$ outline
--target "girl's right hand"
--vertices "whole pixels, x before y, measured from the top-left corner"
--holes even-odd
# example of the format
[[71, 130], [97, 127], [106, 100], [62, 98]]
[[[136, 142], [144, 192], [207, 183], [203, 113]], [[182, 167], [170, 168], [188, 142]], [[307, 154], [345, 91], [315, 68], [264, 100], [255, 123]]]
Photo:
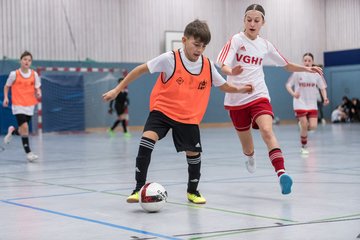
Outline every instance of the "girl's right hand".
[[294, 98], [298, 99], [300, 96], [299, 92], [295, 92], [293, 96]]

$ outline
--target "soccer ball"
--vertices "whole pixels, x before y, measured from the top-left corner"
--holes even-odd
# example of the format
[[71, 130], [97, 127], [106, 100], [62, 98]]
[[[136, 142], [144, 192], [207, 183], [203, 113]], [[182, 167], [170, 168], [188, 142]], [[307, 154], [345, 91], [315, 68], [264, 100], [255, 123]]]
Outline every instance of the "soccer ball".
[[156, 212], [163, 208], [166, 202], [167, 198], [168, 197], [167, 192], [164, 187], [160, 184], [155, 182], [151, 182], [153, 183], [148, 183], [143, 186], [140, 190], [139, 195], [139, 202], [141, 206], [145, 211], [150, 212]]

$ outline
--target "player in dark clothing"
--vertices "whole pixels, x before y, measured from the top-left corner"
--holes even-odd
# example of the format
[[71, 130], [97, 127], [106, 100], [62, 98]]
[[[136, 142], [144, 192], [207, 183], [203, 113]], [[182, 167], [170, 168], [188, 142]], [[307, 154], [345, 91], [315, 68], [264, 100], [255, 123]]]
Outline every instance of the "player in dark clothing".
[[[126, 137], [130, 137], [131, 135], [128, 131], [127, 126], [129, 118], [128, 111], [129, 101], [128, 94], [128, 90], [127, 88], [123, 90], [125, 91], [120, 92], [119, 94], [114, 100], [110, 101], [108, 113], [111, 114], [113, 113], [113, 105], [117, 114], [117, 118], [115, 122], [113, 123], [112, 127], [108, 129], [108, 132], [111, 137], [115, 137], [115, 129], [121, 121], [122, 125], [125, 138]], [[121, 78], [117, 81], [120, 83], [123, 79], [124, 78]]]

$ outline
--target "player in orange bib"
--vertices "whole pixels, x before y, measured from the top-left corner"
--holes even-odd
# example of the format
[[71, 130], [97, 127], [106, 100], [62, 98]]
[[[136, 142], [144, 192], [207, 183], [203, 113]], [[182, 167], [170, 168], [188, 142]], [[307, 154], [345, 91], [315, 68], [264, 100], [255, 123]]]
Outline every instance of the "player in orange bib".
[[[301, 153], [304, 154], [309, 154], [307, 147], [308, 130], [314, 130], [317, 128], [318, 120], [318, 116], [317, 97], [318, 89], [320, 89], [322, 97], [324, 100], [324, 105], [328, 105], [329, 101], [327, 97], [326, 87], [327, 87], [326, 83], [324, 79], [320, 74], [316, 73], [300, 72], [296, 72], [291, 75], [286, 85], [287, 90], [293, 98], [293, 107], [295, 114], [299, 121], [300, 129]], [[303, 57], [304, 66], [309, 67], [313, 66], [314, 62], [314, 56], [310, 53], [306, 53]]]
[[41, 97], [41, 88], [40, 90], [41, 83], [38, 75], [35, 71], [30, 69], [32, 61], [32, 54], [26, 50], [20, 57], [21, 67], [17, 70], [10, 73], [4, 88], [4, 95], [3, 106], [8, 108], [9, 102], [8, 94], [11, 87], [12, 99], [12, 111], [16, 118], [18, 125], [18, 129], [12, 126], [9, 127], [8, 132], [3, 141], [7, 144], [10, 142], [12, 135], [21, 135], [23, 147], [25, 151], [27, 160], [32, 161], [38, 159], [38, 156], [31, 151], [29, 143], [29, 123], [34, 112], [35, 105], [36, 105]]
[[150, 73], [161, 72], [153, 88], [150, 98], [150, 112], [145, 125], [136, 160], [135, 176], [136, 180], [136, 186], [131, 195], [127, 198], [127, 202], [131, 203], [139, 201], [139, 190], [145, 184], [152, 153], [155, 143], [165, 137], [169, 130], [172, 129], [172, 136], [177, 152], [185, 151], [188, 164], [188, 176], [187, 197], [189, 201], [198, 204], [203, 204], [207, 201], [197, 190], [200, 178], [201, 157], [202, 147], [200, 139], [199, 123], [201, 122], [207, 107], [212, 86], [218, 87], [224, 92], [243, 93], [252, 92], [252, 85], [235, 86], [228, 84], [218, 72], [213, 63], [209, 59], [202, 55], [211, 38], [210, 31], [207, 24], [199, 20], [195, 20], [187, 25], [182, 38], [183, 48], [175, 51], [169, 51], [137, 67], [130, 72], [118, 86], [103, 95], [104, 100], [109, 101], [113, 99], [129, 84], [144, 74], [150, 72]]

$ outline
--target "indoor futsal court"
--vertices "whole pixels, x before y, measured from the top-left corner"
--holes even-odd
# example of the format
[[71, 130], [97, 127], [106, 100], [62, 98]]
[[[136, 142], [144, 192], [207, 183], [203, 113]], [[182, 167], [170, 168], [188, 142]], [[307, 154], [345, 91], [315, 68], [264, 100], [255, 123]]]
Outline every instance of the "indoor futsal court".
[[231, 127], [202, 129], [203, 145], [202, 177], [198, 188], [207, 199], [206, 205], [196, 205], [188, 202], [185, 195], [187, 181], [186, 162], [183, 153], [176, 154], [171, 137], [167, 137], [157, 144], [154, 151], [147, 181], [154, 181], [162, 184], [168, 192], [168, 201], [158, 213], [145, 213], [138, 203], [130, 204], [126, 203], [126, 198], [132, 191], [134, 184], [134, 162], [141, 132], [133, 132], [133, 138], [127, 139], [120, 135], [111, 139], [102, 133], [60, 135], [56, 134], [44, 134], [42, 138], [34, 136], [33, 147], [44, 160], [31, 164], [24, 162], [22, 154], [13, 149], [20, 139], [15, 139], [1, 154], [6, 154], [6, 160], [2, 158], [0, 172], [0, 211], [2, 218], [0, 227], [1, 239], [21, 240], [72, 239], [336, 239], [359, 239], [360, 230], [359, 179], [360, 166], [358, 152], [360, 145], [360, 124], [331, 125], [319, 126], [317, 131], [311, 134], [310, 154], [306, 157], [300, 154], [298, 144], [294, 139], [298, 133], [297, 125], [276, 126], [275, 130], [283, 147], [287, 172], [293, 177], [294, 183], [291, 195], [281, 195], [278, 182], [267, 156], [264, 144], [255, 133], [255, 148], [258, 166], [256, 173], [251, 174], [246, 171], [237, 136]]
[[0, 0], [0, 240], [251, 240], [360, 240], [360, 0], [50, 0]]

